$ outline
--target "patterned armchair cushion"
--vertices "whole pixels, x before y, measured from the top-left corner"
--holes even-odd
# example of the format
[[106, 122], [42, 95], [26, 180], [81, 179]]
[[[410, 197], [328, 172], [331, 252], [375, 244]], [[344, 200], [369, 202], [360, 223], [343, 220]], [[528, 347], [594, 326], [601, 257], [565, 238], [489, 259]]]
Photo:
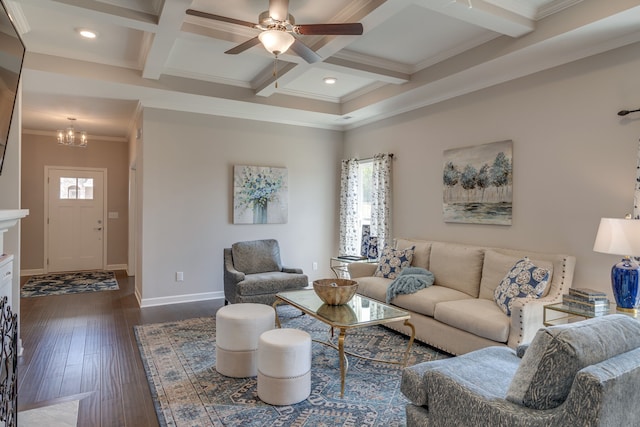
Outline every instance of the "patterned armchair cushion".
[[522, 357], [522, 360], [509, 386], [506, 397], [509, 401], [535, 409], [552, 409], [562, 404], [568, 395], [576, 375], [581, 369], [634, 349], [640, 346], [640, 322], [620, 313], [569, 324], [540, 329]]
[[278, 242], [273, 239], [238, 242], [232, 245], [232, 250], [233, 264], [235, 269], [246, 274], [252, 274], [279, 271], [281, 271], [282, 267]]
[[381, 256], [376, 270], [373, 276], [394, 279], [398, 276], [402, 269], [411, 265], [411, 263], [415, 247], [412, 247], [400, 250], [389, 247], [384, 249]]
[[495, 290], [494, 299], [503, 312], [509, 316], [511, 315], [511, 306], [516, 298], [539, 298], [544, 292], [548, 283], [550, 275], [549, 270], [537, 266], [526, 257], [516, 262]]

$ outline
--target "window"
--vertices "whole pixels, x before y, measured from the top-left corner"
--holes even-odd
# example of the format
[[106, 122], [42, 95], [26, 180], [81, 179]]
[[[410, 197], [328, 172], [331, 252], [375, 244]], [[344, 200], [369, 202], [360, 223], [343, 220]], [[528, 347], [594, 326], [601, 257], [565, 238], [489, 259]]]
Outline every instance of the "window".
[[93, 178], [62, 177], [61, 176], [59, 184], [60, 194], [60, 199], [93, 200], [93, 191], [94, 187]]

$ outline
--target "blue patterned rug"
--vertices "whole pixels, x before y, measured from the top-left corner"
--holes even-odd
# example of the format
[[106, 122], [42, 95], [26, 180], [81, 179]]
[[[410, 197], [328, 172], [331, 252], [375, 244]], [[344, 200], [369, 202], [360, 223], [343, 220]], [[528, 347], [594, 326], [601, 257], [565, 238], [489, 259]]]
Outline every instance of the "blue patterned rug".
[[84, 271], [82, 272], [76, 272], [56, 273], [33, 276], [25, 283], [21, 289], [21, 298], [55, 295], [74, 294], [88, 292], [115, 290], [119, 289], [118, 284], [113, 271]]
[[[313, 348], [311, 396], [306, 400], [290, 406], [271, 406], [260, 401], [257, 395], [256, 378], [239, 379], [222, 376], [215, 369], [215, 317], [173, 322], [135, 326], [135, 332], [157, 414], [161, 426], [355, 426], [373, 426], [386, 427], [406, 425], [405, 408], [407, 401], [400, 391], [401, 367], [394, 365], [369, 361], [349, 356], [349, 369], [347, 373], [344, 398], [340, 398], [340, 374], [337, 350], [315, 342]], [[345, 341], [347, 350], [384, 360], [401, 360], [408, 341], [407, 337], [380, 326], [349, 330]], [[300, 328], [310, 333], [314, 339], [325, 340], [328, 335], [328, 326], [287, 306], [282, 306], [277, 309], [284, 327]], [[409, 365], [449, 357], [429, 347], [416, 342], [410, 354]]]

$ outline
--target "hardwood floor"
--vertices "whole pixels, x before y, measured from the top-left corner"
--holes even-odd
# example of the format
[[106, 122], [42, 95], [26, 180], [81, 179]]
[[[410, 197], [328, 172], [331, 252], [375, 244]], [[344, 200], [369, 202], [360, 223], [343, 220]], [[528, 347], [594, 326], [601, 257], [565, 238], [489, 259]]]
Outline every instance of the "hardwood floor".
[[20, 411], [63, 400], [80, 398], [78, 427], [106, 426], [130, 427], [159, 426], [133, 331], [133, 325], [153, 323], [213, 315], [223, 304], [223, 300], [178, 304], [140, 309], [134, 295], [134, 279], [126, 276], [124, 270], [116, 273], [120, 290], [71, 295], [21, 298], [20, 333], [25, 351], [18, 362], [18, 406]]

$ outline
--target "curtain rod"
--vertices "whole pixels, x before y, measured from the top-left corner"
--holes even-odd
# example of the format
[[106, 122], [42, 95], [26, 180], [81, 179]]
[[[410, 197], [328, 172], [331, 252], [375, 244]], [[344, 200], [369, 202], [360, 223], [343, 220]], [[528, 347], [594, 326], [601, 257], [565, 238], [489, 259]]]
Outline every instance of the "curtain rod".
[[[369, 161], [374, 160], [375, 156], [373, 157], [372, 157], [361, 159], [354, 159], [359, 162], [362, 161]], [[389, 154], [389, 155], [392, 159], [394, 158], [394, 154], [392, 153]]]

